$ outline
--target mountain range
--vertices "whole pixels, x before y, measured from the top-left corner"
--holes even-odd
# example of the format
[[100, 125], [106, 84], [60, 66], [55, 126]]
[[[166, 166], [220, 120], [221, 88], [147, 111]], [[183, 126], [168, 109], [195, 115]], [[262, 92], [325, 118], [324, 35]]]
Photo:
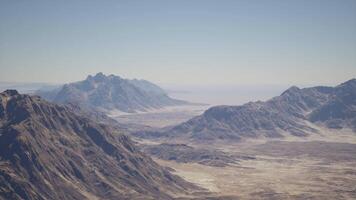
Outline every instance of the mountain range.
[[275, 138], [283, 137], [284, 135], [307, 136], [314, 133], [318, 133], [318, 126], [336, 129], [348, 128], [356, 132], [356, 79], [352, 79], [335, 87], [320, 86], [300, 89], [294, 86], [288, 89], [280, 95], [264, 102], [260, 101], [254, 102], [250, 102], [240, 106], [215, 106], [205, 111], [202, 115], [195, 117], [188, 121], [173, 127], [166, 128], [159, 131], [137, 132], [134, 136], [143, 137], [154, 137], [179, 138], [197, 141], [222, 139], [231, 140], [239, 140], [243, 138], [256, 138], [260, 137]]
[[108, 125], [99, 123], [88, 117], [77, 112], [71, 107], [50, 103], [37, 96], [23, 95], [14, 90], [8, 90], [0, 94], [0, 199], [31, 199], [35, 200], [54, 199], [165, 199], [171, 199], [177, 194], [185, 194], [197, 187], [172, 174], [164, 168], [155, 163], [152, 159], [139, 151], [131, 141], [121, 130]]
[[73, 103], [79, 105], [84, 108], [92, 109], [102, 111], [117, 110], [125, 112], [129, 112], [146, 111], [150, 109], [156, 109], [168, 106], [187, 104], [187, 102], [180, 100], [170, 98], [165, 91], [158, 86], [148, 81], [135, 79], [131, 80], [122, 78], [118, 76], [112, 75], [107, 76], [102, 73], [99, 73], [94, 76], [89, 75], [85, 80], [77, 82], [66, 84], [58, 88], [47, 91], [40, 90], [35, 93], [49, 101], [62, 104], [69, 103]]

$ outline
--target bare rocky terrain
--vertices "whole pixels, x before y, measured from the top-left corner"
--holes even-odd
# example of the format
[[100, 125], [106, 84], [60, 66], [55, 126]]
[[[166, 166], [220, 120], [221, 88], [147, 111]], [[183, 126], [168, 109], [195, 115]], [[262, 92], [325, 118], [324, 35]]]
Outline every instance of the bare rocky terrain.
[[194, 185], [185, 181], [179, 177], [171, 174], [168, 170], [154, 162], [151, 158], [140, 152], [126, 135], [117, 128], [97, 122], [79, 112], [74, 112], [73, 107], [56, 105], [48, 102], [37, 96], [22, 95], [13, 90], [8, 90], [0, 94], [0, 199], [144, 199], [171, 199], [181, 196], [189, 196], [191, 192], [201, 190]]

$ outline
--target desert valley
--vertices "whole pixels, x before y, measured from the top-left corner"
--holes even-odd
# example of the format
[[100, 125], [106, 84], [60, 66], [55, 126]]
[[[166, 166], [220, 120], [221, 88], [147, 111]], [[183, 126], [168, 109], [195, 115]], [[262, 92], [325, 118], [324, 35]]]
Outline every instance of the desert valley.
[[0, 200], [356, 200], [356, 0], [109, 0], [103, 1], [93, 0], [50, 1], [46, 0], [0, 0]]
[[[1, 198], [8, 199], [86, 198], [91, 199], [145, 199], [159, 199], [356, 199], [356, 132], [356, 80], [352, 79], [334, 87], [289, 88], [280, 95], [265, 101], [249, 102], [239, 106], [210, 106], [206, 104], [173, 99], [155, 84], [145, 81], [123, 79], [117, 76], [99, 73], [84, 80], [44, 91], [39, 90], [29, 95], [23, 95], [14, 90], [7, 90], [1, 94], [1, 181]], [[132, 103], [124, 99], [136, 99]]]

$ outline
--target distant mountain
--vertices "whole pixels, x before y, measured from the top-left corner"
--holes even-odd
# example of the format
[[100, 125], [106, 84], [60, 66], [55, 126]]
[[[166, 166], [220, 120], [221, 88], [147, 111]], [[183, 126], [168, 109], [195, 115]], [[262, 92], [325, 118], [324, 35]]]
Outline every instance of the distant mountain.
[[51, 199], [57, 200], [66, 199], [171, 199], [174, 194], [184, 193], [197, 187], [172, 174], [157, 164], [144, 154], [137, 150], [128, 137], [110, 126], [98, 123], [66, 106], [62, 106], [50, 103], [37, 96], [22, 95], [13, 90], [8, 90], [0, 94], [0, 199], [34, 199], [38, 200]]
[[306, 136], [311, 133], [318, 131], [309, 124], [313, 123], [331, 128], [352, 128], [356, 133], [356, 78], [334, 87], [314, 87], [301, 89], [294, 86], [285, 91], [279, 96], [273, 98], [265, 102], [252, 102], [239, 106], [218, 106], [210, 108], [201, 115], [194, 118], [186, 122], [171, 128], [167, 128], [159, 132], [139, 132], [134, 135], [141, 137], [169, 137], [182, 138], [192, 140], [238, 139], [245, 138], [268, 137], [283, 137], [284, 134], [290, 134], [296, 136]]
[[125, 112], [145, 111], [148, 109], [155, 109], [167, 106], [187, 104], [187, 102], [170, 98], [161, 88], [154, 84], [145, 80], [140, 80], [134, 79], [132, 80], [124, 79], [118, 76], [111, 75], [107, 76], [102, 73], [99, 73], [94, 76], [89, 75], [86, 80], [68, 84], [54, 90], [48, 91], [38, 91], [37, 94], [50, 101], [58, 103], [75, 103], [85, 107], [101, 110], [109, 110], [116, 109]]

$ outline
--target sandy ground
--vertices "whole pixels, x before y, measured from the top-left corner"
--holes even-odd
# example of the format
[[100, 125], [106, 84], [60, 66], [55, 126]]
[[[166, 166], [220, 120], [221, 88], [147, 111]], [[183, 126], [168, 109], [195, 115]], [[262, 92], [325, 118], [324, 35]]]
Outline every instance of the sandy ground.
[[177, 163], [174, 161], [169, 161], [154, 159], [161, 165], [173, 168], [176, 174], [191, 182], [209, 190], [218, 196], [229, 195], [236, 196], [237, 199], [337, 199], [356, 199], [356, 143], [352, 144], [356, 136], [351, 134], [344, 132], [345, 140], [331, 141], [336, 136], [332, 135], [323, 141], [315, 139], [312, 141], [301, 141], [297, 139], [293, 142], [291, 138], [283, 141], [248, 141], [238, 144], [210, 144], [209, 147], [223, 150], [232, 154], [247, 154], [255, 156], [255, 160], [241, 160], [238, 164], [230, 165], [226, 167], [215, 167], [194, 163]]
[[111, 111], [108, 115], [113, 118], [122, 123], [132, 123], [149, 126], [157, 128], [174, 125], [184, 122], [198, 115], [202, 114], [202, 113], [211, 106], [205, 105], [185, 105], [183, 106], [173, 106], [160, 109], [150, 110], [146, 112], [130, 113], [125, 113], [118, 111]]

